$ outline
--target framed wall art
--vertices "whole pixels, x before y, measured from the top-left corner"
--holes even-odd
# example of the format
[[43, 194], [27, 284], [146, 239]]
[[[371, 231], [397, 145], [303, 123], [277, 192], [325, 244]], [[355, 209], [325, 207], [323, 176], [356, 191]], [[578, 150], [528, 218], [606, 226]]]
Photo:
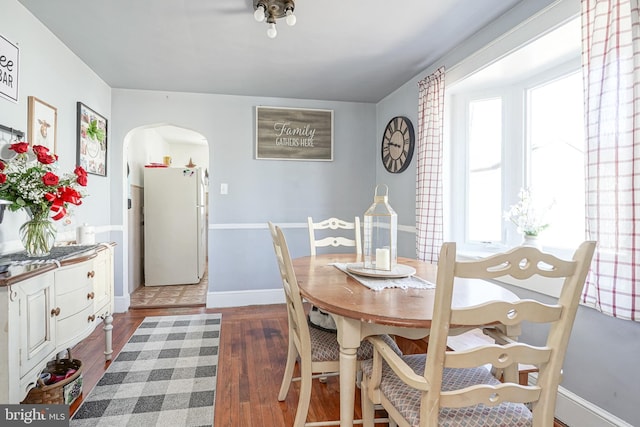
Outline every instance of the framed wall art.
[[39, 145], [47, 147], [51, 153], [56, 153], [57, 121], [57, 109], [51, 105], [33, 96], [28, 96], [28, 124], [27, 137], [29, 142], [32, 146]]
[[333, 110], [308, 109], [256, 106], [256, 159], [333, 161]]
[[0, 36], [0, 97], [10, 100], [17, 103], [18, 101], [19, 73], [19, 47], [1, 35]]
[[78, 165], [82, 166], [88, 173], [103, 176], [107, 176], [107, 119], [82, 103], [78, 101], [77, 106], [77, 144], [78, 148], [77, 161]]

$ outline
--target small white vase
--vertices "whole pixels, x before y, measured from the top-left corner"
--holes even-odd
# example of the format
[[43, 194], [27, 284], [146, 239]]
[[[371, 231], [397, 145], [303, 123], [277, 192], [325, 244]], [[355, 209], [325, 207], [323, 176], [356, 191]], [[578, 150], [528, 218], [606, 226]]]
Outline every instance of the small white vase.
[[542, 246], [538, 236], [526, 235], [524, 235], [523, 238], [522, 246], [527, 246], [534, 247], [540, 250], [542, 250]]

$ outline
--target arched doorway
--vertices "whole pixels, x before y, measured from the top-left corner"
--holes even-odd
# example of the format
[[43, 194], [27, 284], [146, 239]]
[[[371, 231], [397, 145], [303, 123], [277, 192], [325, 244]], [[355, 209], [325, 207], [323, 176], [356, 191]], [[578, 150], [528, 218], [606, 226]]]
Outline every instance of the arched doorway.
[[[208, 286], [208, 277], [206, 273], [199, 284], [163, 286], [145, 286], [144, 259], [145, 255], [144, 238], [144, 167], [165, 165], [169, 168], [200, 168], [203, 176], [208, 179], [209, 151], [208, 142], [202, 134], [186, 128], [168, 124], [157, 124], [137, 128], [130, 131], [125, 138], [124, 150], [127, 196], [125, 222], [124, 226], [128, 232], [127, 244], [128, 248], [128, 286], [126, 290], [130, 296], [130, 308], [145, 307], [168, 307], [205, 305]], [[205, 193], [205, 213], [208, 208], [208, 187]], [[204, 225], [204, 235], [208, 235], [208, 219]], [[176, 220], [175, 227], [182, 227], [181, 223]], [[206, 260], [207, 242], [204, 246]]]

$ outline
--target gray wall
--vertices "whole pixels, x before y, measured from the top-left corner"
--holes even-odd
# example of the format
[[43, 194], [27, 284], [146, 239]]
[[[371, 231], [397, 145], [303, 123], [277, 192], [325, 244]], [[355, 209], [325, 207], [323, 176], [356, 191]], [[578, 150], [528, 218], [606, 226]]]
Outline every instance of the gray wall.
[[[19, 3], [14, 0], [0, 0], [1, 27], [0, 34], [19, 47], [19, 102], [15, 103], [0, 97], [0, 124], [24, 131], [26, 140], [27, 124], [28, 96], [34, 96], [57, 108], [57, 151], [62, 172], [72, 172], [76, 164], [76, 102], [81, 101], [110, 120], [111, 112], [111, 89], [64, 45], [56, 38]], [[97, 240], [111, 240], [112, 221], [109, 212], [112, 195], [109, 170], [107, 178], [89, 174], [88, 197], [84, 198], [82, 205], [75, 208], [71, 224], [65, 225], [63, 221], [56, 222], [61, 236], [68, 234], [75, 239], [75, 227], [85, 222], [96, 226]], [[23, 249], [18, 240], [18, 228], [27, 218], [24, 212], [6, 212], [0, 228], [0, 251]]]
[[[198, 131], [208, 140], [210, 161], [209, 272], [210, 292], [267, 289], [277, 289], [278, 276], [273, 259], [269, 256], [272, 250], [266, 226], [267, 220], [288, 225], [304, 224], [308, 215], [318, 218], [333, 216], [348, 218], [363, 214], [372, 201], [377, 142], [375, 136], [375, 106], [371, 104], [179, 93], [113, 89], [112, 160], [111, 166], [112, 188], [122, 188], [124, 146], [129, 132], [137, 128], [158, 123], [168, 123]], [[334, 160], [330, 162], [263, 160], [255, 160], [255, 107], [259, 105], [330, 109], [334, 111]], [[286, 231], [294, 255], [308, 255], [308, 237], [305, 229], [292, 227]], [[115, 224], [123, 222], [123, 203], [125, 198], [112, 199], [111, 215]], [[223, 182], [228, 184], [229, 194], [220, 196], [218, 189]]]

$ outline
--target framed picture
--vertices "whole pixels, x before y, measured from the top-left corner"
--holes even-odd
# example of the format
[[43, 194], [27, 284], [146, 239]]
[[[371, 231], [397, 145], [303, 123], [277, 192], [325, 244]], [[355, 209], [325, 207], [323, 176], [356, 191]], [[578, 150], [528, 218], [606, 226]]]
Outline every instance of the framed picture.
[[33, 96], [28, 96], [28, 124], [27, 137], [29, 142], [32, 146], [39, 145], [47, 147], [51, 153], [56, 153], [57, 121], [57, 109], [51, 105]]
[[256, 159], [297, 160], [326, 161], [333, 161], [333, 110], [308, 109], [256, 106]]
[[19, 47], [1, 35], [0, 36], [0, 97], [18, 103], [19, 73]]
[[78, 149], [77, 160], [77, 164], [81, 166], [89, 173], [102, 176], [107, 176], [107, 119], [82, 103], [78, 101], [77, 106], [77, 143]]

